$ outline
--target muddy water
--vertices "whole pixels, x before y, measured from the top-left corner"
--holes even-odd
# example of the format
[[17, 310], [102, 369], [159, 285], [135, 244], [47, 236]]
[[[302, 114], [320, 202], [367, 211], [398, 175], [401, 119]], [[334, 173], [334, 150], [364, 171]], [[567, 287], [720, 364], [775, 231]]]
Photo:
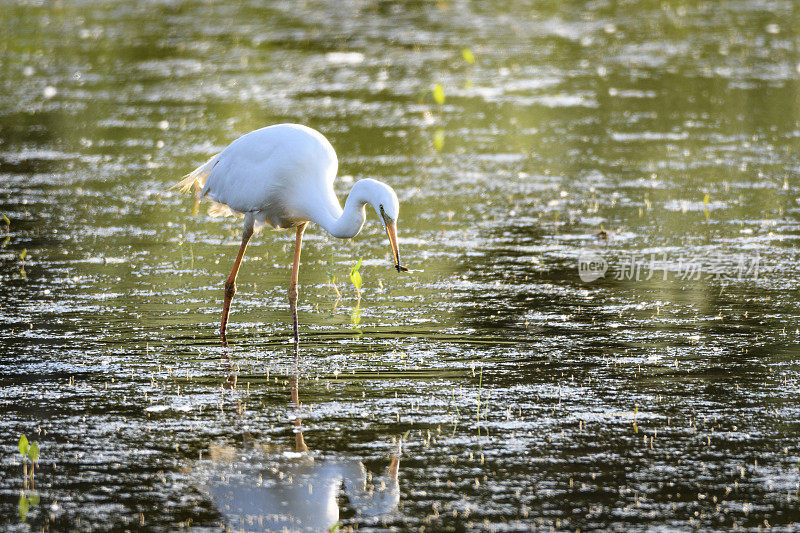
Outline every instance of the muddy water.
[[[362, 529], [551, 530], [798, 527], [800, 477], [797, 253], [800, 158], [800, 15], [792, 2], [642, 2], [271, 3], [208, 5], [197, 2], [112, 2], [5, 3], [0, 10], [0, 208], [10, 223], [0, 222], [0, 522], [12, 530], [143, 530], [344, 526]], [[192, 200], [166, 187], [245, 131], [278, 122], [302, 122], [325, 132], [340, 155], [339, 197], [363, 176], [380, 179], [395, 187], [401, 200], [400, 247], [412, 273], [400, 276], [391, 267], [388, 244], [374, 217], [353, 242], [336, 241], [315, 227], [308, 230], [301, 273], [301, 350], [293, 352], [286, 294], [293, 234], [266, 230], [255, 238], [243, 265], [226, 348], [216, 336], [224, 281], [238, 246], [240, 221], [192, 214]], [[42, 450], [32, 481], [25, 481], [17, 441], [23, 433]], [[359, 305], [348, 272], [360, 257], [364, 282]], [[438, 104], [432, 89], [439, 82], [445, 99]]]

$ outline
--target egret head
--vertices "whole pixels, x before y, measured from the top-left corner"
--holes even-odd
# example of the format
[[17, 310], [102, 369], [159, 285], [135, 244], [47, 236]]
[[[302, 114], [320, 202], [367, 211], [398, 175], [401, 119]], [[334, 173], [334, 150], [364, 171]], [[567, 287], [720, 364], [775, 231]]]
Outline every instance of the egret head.
[[367, 197], [370, 204], [375, 210], [384, 227], [390, 242], [391, 249], [396, 268], [398, 272], [409, 270], [401, 264], [397, 236], [396, 224], [399, 214], [399, 202], [396, 194], [391, 187], [381, 182], [370, 179], [366, 179], [359, 182], [368, 182], [366, 185], [368, 189]]

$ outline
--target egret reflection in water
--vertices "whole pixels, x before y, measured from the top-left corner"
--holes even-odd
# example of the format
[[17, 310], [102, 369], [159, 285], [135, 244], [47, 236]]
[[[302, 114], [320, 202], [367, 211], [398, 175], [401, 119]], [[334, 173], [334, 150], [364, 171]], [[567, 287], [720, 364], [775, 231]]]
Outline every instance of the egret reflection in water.
[[[340, 501], [346, 497], [352, 510], [362, 518], [374, 518], [389, 514], [397, 508], [400, 498], [400, 491], [398, 479], [401, 442], [382, 476], [373, 478], [360, 460], [340, 454], [317, 453], [309, 449], [305, 442], [300, 415], [291, 422], [295, 441], [290, 445], [254, 439], [247, 430], [243, 431], [243, 446], [239, 448], [223, 445], [210, 446], [206, 460], [202, 460], [196, 470], [200, 480], [200, 490], [206, 494], [233, 529], [243, 531], [324, 531], [336, 525], [340, 518]], [[295, 369], [290, 378], [291, 401], [299, 415], [299, 379], [295, 360]], [[236, 383], [228, 376], [226, 383]]]

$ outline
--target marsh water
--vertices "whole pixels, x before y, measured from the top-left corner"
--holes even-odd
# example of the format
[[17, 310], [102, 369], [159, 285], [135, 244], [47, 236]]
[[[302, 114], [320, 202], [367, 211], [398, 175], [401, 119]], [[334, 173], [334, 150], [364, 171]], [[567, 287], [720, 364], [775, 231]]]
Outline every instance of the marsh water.
[[[800, 528], [800, 301], [797, 247], [800, 221], [800, 12], [793, 1], [577, 2], [198, 2], [3, 2], [0, 8], [0, 215], [0, 342], [0, 522], [4, 530], [346, 529], [375, 530], [642, 530]], [[294, 234], [266, 229], [253, 239], [241, 271], [225, 348], [217, 335], [225, 279], [238, 249], [241, 219], [211, 217], [169, 186], [242, 133], [281, 121], [304, 123], [324, 132], [340, 155], [337, 191], [342, 201], [355, 180], [371, 176], [392, 185], [400, 197], [399, 243], [410, 273], [394, 272], [385, 235], [373, 213], [358, 238], [339, 242], [313, 226], [307, 231], [300, 272], [300, 350], [293, 350], [287, 296]], [[22, 433], [41, 450], [32, 478], [25, 479], [17, 442]], [[348, 274], [362, 258], [360, 303]]]

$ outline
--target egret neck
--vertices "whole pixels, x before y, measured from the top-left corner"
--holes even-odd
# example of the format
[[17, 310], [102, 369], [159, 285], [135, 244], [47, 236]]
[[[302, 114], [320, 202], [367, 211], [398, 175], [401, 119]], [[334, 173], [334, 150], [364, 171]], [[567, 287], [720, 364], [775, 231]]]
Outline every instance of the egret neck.
[[367, 180], [361, 180], [354, 185], [346, 200], [344, 211], [335, 197], [329, 199], [325, 209], [311, 214], [311, 219], [333, 236], [342, 239], [352, 238], [359, 234], [366, 220], [365, 206], [369, 201], [366, 188], [362, 183]]
[[[366, 219], [365, 207], [368, 203], [374, 208], [386, 230], [390, 243], [392, 258], [399, 273], [408, 270], [400, 264], [400, 256], [396, 233], [396, 218], [399, 208], [396, 195], [388, 185], [373, 179], [362, 179], [354, 184], [348, 196], [343, 211], [335, 195], [331, 195], [324, 210], [319, 210], [312, 215], [311, 219], [333, 236], [337, 238], [345, 239], [354, 237], [361, 231]], [[394, 219], [387, 214], [387, 210], [394, 214]]]

